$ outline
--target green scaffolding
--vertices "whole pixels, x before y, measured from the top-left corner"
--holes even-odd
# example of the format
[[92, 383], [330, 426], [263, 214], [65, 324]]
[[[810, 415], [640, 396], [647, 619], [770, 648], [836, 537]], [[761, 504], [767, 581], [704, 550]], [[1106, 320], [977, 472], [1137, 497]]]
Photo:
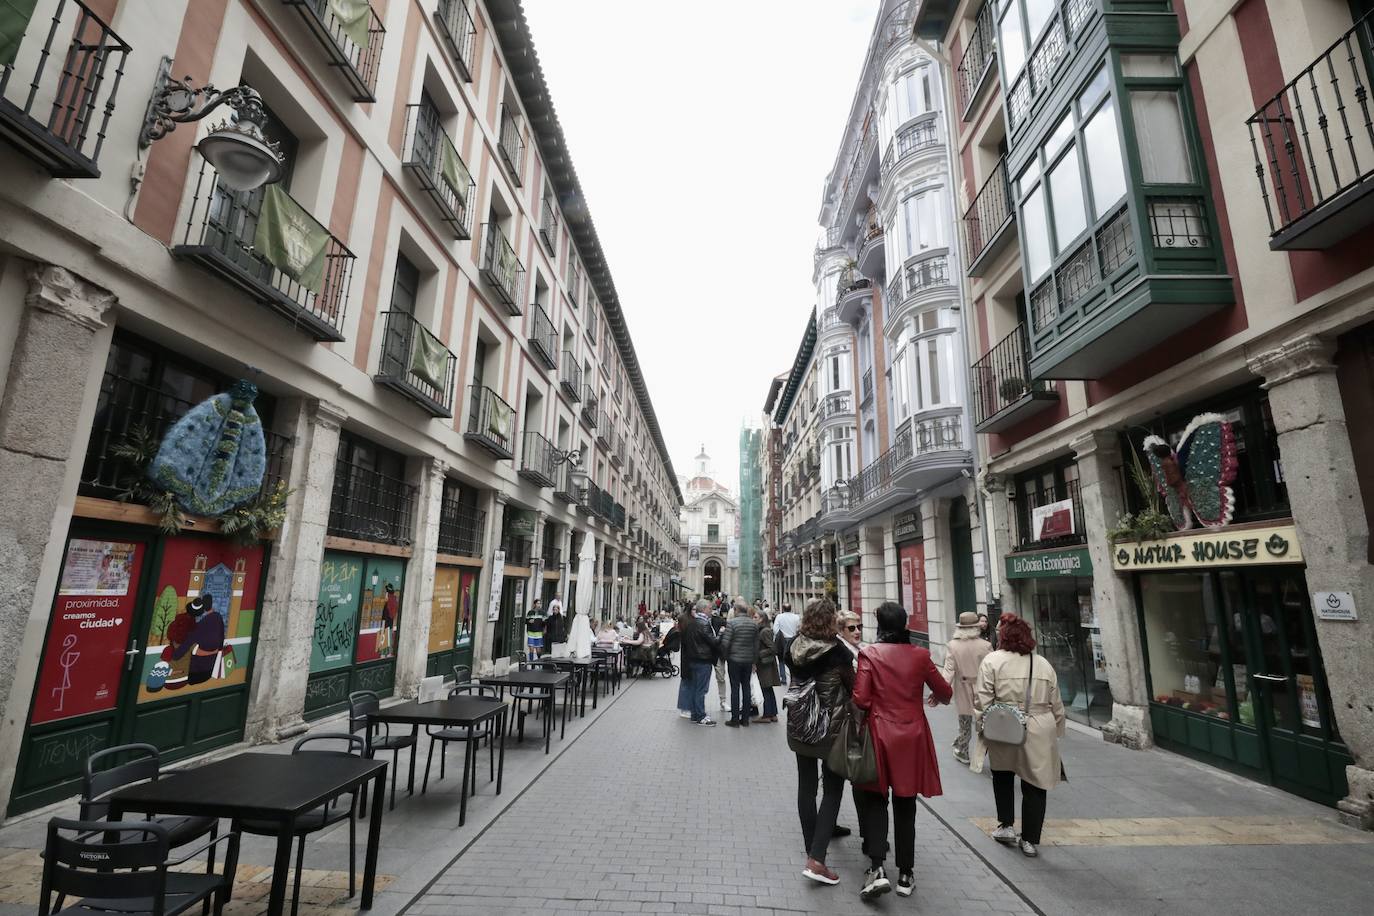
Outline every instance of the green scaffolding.
[[747, 600], [753, 601], [763, 596], [763, 559], [761, 539], [762, 480], [760, 474], [763, 444], [763, 431], [742, 427], [739, 442], [740, 569], [739, 576], [740, 588]]

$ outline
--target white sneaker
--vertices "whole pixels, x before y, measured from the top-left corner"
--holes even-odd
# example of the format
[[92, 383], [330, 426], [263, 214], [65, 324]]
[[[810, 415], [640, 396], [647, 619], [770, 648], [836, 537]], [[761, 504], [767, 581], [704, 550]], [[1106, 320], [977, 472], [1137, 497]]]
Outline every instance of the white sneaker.
[[1005, 845], [1017, 845], [1018, 837], [1012, 826], [999, 826], [991, 835], [994, 840]]
[[883, 867], [866, 869], [864, 884], [860, 892], [861, 898], [868, 901], [891, 891], [891, 885]]
[[690, 711], [684, 711], [679, 711], [678, 716], [685, 719], [690, 719], [692, 715]]
[[703, 717], [703, 719], [699, 720], [695, 723], [702, 726], [715, 726], [717, 723], [709, 717]]
[[1026, 857], [1038, 857], [1038, 850], [1035, 844], [1033, 844], [1023, 839], [1019, 840], [1019, 849]]

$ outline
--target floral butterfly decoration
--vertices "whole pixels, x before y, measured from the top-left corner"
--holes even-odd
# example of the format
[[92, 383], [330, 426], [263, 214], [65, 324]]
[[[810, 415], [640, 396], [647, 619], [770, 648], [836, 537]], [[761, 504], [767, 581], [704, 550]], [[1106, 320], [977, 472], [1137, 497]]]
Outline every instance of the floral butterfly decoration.
[[1207, 413], [1195, 417], [1184, 430], [1176, 450], [1158, 436], [1151, 435], [1144, 440], [1144, 450], [1150, 465], [1155, 486], [1163, 498], [1169, 515], [1179, 530], [1192, 528], [1195, 521], [1206, 527], [1220, 527], [1231, 523], [1235, 504], [1234, 492], [1231, 486], [1238, 469], [1237, 449], [1232, 424], [1219, 414]]

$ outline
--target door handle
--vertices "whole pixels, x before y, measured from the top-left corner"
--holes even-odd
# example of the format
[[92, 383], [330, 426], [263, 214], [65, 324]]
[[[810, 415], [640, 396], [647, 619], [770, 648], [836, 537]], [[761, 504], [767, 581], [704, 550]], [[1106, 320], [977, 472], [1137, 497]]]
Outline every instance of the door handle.
[[138, 641], [136, 638], [133, 642], [133, 647], [125, 652], [126, 658], [126, 671], [132, 671], [133, 669], [135, 660], [139, 654], [140, 650]]
[[1288, 683], [1288, 678], [1284, 676], [1275, 675], [1263, 673], [1254, 673], [1252, 676], [1256, 679], [1276, 683]]

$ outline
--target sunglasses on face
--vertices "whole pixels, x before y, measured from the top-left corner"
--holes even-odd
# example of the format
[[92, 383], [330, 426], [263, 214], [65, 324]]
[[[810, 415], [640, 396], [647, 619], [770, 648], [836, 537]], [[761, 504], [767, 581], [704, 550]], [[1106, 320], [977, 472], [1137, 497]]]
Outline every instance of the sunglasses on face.
[[846, 630], [852, 632], [861, 630], [861, 625], [846, 625], [845, 628]]

